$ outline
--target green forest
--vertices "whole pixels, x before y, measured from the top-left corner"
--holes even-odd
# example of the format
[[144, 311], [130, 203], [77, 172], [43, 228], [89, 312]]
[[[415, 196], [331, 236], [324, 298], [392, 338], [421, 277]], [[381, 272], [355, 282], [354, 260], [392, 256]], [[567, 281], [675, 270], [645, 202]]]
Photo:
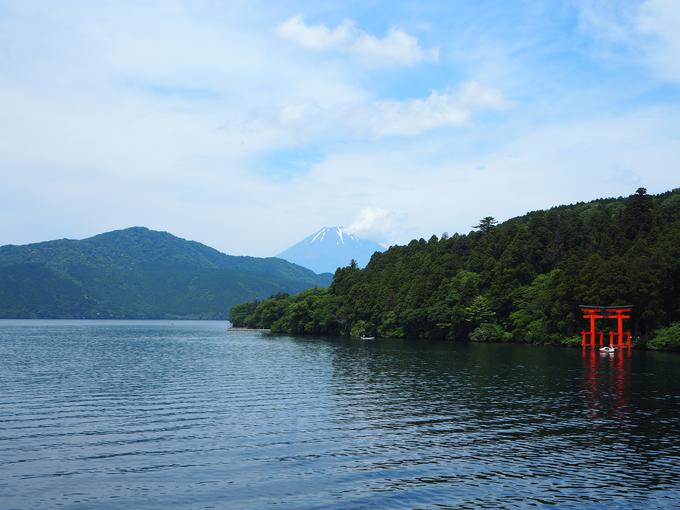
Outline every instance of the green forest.
[[20, 246], [7, 245], [0, 247], [0, 318], [177, 319], [224, 319], [229, 306], [249, 299], [264, 298], [276, 292], [298, 292], [313, 286], [322, 286], [330, 284], [330, 275], [318, 275], [307, 269], [276, 258], [235, 257], [227, 255], [205, 245], [141, 227], [134, 227], [106, 233], [82, 240], [64, 239]]
[[311, 289], [295, 295], [277, 294], [265, 300], [238, 304], [231, 309], [230, 319], [236, 327], [270, 328], [274, 332], [298, 335], [325, 335], [397, 337], [486, 342], [514, 342], [580, 345], [580, 331], [584, 327], [578, 304], [616, 305], [633, 304], [633, 318], [628, 322], [637, 346], [662, 349], [680, 348], [680, 189], [657, 195], [649, 195], [643, 187], [627, 198], [604, 199], [532, 212], [499, 224], [490, 216], [485, 218], [467, 235], [458, 234], [415, 240], [404, 246], [394, 246], [382, 253], [375, 253], [365, 270], [353, 265], [337, 269], [330, 288]]

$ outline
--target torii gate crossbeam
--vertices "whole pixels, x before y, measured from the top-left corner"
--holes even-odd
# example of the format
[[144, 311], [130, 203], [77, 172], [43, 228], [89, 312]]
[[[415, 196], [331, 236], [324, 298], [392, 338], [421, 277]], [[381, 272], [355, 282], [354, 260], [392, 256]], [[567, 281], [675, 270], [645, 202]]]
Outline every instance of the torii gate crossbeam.
[[[633, 305], [613, 306], [579, 305], [585, 319], [589, 320], [590, 326], [589, 331], [582, 330], [582, 347], [586, 349], [587, 345], [586, 338], [590, 336], [590, 347], [595, 348], [596, 328], [596, 319], [616, 319], [617, 323], [617, 332], [610, 331], [610, 343], [613, 344], [614, 336], [617, 338], [619, 348], [623, 348], [624, 333], [627, 339], [627, 347], [631, 348], [631, 332], [623, 330], [623, 320], [631, 318], [631, 314], [633, 309]], [[600, 342], [602, 344], [603, 332], [601, 329], [600, 334]]]

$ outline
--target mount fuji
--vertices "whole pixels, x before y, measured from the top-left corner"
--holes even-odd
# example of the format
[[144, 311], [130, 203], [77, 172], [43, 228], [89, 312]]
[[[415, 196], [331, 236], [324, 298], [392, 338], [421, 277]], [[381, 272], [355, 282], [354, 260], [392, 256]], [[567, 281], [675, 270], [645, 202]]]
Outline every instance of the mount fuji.
[[360, 239], [355, 235], [346, 231], [341, 227], [325, 227], [278, 254], [277, 257], [307, 268], [317, 273], [334, 273], [338, 267], [348, 266], [353, 258], [360, 267], [364, 267], [376, 251], [381, 252], [385, 250], [382, 246], [374, 242]]

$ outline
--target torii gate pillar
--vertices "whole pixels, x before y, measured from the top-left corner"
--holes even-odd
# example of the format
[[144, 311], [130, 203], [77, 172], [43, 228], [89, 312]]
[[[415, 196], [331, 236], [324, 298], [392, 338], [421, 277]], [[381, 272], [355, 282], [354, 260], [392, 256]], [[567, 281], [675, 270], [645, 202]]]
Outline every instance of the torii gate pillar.
[[[583, 314], [583, 318], [589, 320], [590, 328], [588, 332], [582, 330], [582, 347], [587, 348], [586, 336], [590, 335], [590, 345], [593, 349], [596, 344], [596, 319], [616, 319], [617, 323], [617, 332], [610, 331], [610, 344], [613, 344], [614, 335], [618, 341], [618, 347], [623, 348], [624, 344], [623, 340], [625, 334], [627, 341], [627, 348], [631, 348], [631, 332], [623, 330], [623, 321], [631, 318], [631, 314], [633, 307], [632, 305], [618, 306], [602, 306], [578, 305]], [[602, 343], [603, 332], [601, 329], [600, 334], [600, 343]]]

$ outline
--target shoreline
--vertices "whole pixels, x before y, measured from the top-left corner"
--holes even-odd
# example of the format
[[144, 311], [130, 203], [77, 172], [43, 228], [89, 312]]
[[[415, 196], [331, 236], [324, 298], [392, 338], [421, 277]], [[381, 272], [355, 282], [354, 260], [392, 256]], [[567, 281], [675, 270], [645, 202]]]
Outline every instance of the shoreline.
[[271, 329], [265, 328], [255, 328], [239, 327], [235, 327], [233, 326], [226, 329], [229, 331], [246, 331], [267, 332], [271, 332]]

